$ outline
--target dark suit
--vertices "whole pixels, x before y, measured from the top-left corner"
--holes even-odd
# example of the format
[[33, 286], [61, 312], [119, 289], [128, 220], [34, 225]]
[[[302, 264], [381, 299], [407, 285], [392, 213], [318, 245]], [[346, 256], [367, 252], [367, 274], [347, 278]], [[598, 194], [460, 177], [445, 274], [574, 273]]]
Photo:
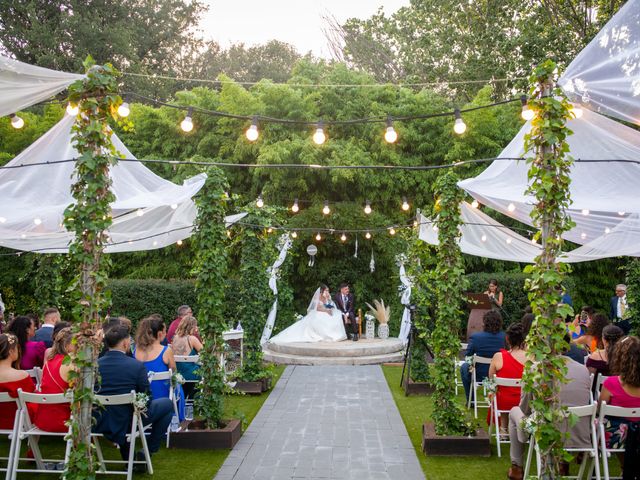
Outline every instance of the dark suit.
[[343, 296], [341, 292], [339, 292], [334, 295], [333, 300], [337, 307], [343, 314], [347, 314], [350, 321], [350, 323], [346, 323], [343, 315], [343, 321], [347, 335], [352, 334], [357, 334], [358, 330], [356, 321], [355, 308], [355, 299], [354, 294], [350, 293], [346, 295], [346, 301], [343, 301]]
[[[111, 350], [98, 360], [98, 367], [101, 380], [97, 393], [104, 395], [113, 395], [129, 393], [133, 390], [139, 392], [150, 394], [147, 369], [142, 362], [128, 356], [123, 351]], [[94, 415], [96, 419], [95, 431], [103, 434], [109, 439], [120, 445], [120, 451], [123, 458], [127, 458], [129, 444], [126, 440], [126, 435], [130, 432], [133, 410], [130, 405], [118, 405], [95, 410]], [[158, 452], [163, 436], [166, 432], [173, 415], [173, 404], [168, 398], [161, 398], [150, 402], [147, 414], [143, 416], [143, 424], [152, 424], [151, 433], [148, 438], [148, 446], [151, 453]]]
[[618, 317], [618, 305], [619, 297], [616, 295], [611, 298], [610, 303], [610, 312], [609, 316], [612, 322], [618, 326], [624, 331], [625, 335], [629, 334], [631, 326], [629, 320], [623, 320]]
[[[465, 355], [468, 356], [476, 355], [481, 357], [492, 358], [494, 354], [505, 348], [505, 334], [502, 330], [497, 333], [492, 333], [481, 331], [472, 334], [469, 339], [467, 350]], [[469, 371], [470, 364], [464, 363], [461, 367], [461, 379], [465, 390], [466, 398], [469, 396], [471, 383], [471, 374]], [[489, 364], [476, 364], [476, 381], [481, 381], [489, 375]]]
[[44, 326], [44, 325], [37, 330], [36, 331], [32, 341], [39, 341], [44, 342], [46, 347], [48, 348], [52, 347], [53, 343], [52, 335], [54, 330], [53, 326]]

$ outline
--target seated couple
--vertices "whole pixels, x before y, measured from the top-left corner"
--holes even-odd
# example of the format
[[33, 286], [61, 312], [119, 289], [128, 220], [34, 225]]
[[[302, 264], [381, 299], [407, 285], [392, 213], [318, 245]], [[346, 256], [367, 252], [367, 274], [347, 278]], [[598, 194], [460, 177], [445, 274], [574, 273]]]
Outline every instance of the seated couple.
[[349, 337], [354, 341], [358, 341], [358, 328], [355, 315], [355, 299], [347, 283], [342, 283], [339, 292], [332, 298], [329, 289], [326, 285], [321, 285], [315, 292], [307, 310], [307, 315], [272, 338], [270, 342], [276, 344], [283, 344], [297, 342], [342, 341]]

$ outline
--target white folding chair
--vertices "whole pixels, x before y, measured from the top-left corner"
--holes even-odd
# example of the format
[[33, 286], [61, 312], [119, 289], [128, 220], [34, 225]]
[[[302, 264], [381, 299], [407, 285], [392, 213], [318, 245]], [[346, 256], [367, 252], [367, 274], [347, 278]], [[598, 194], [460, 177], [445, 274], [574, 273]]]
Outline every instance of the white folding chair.
[[[478, 418], [478, 407], [485, 408], [489, 408], [490, 404], [486, 396], [486, 390], [481, 381], [477, 381], [477, 376], [476, 374], [477, 370], [476, 366], [479, 364], [491, 365], [492, 358], [482, 357], [475, 354], [474, 353], [471, 367], [472, 371], [471, 391], [467, 403], [467, 407], [470, 408], [473, 402], [474, 414], [475, 418]], [[477, 396], [478, 394], [478, 387], [482, 387], [483, 400], [479, 400]]]
[[[171, 368], [167, 371], [163, 372], [149, 372], [148, 375], [149, 382], [150, 384], [155, 381], [167, 381], [170, 383], [173, 372]], [[179, 418], [178, 399], [175, 393], [175, 389], [170, 386], [169, 387], [169, 398], [172, 402], [173, 405], [174, 415]], [[167, 430], [167, 434], [166, 445], [169, 449], [170, 442], [171, 424]]]
[[[499, 421], [501, 413], [509, 413], [510, 410], [498, 410], [497, 399], [497, 390], [491, 401], [492, 403], [492, 414], [490, 418], [489, 429], [489, 435], [491, 438], [493, 426], [495, 429], [495, 433], [498, 457], [501, 457], [501, 444], [509, 444], [510, 442], [509, 434], [500, 433]], [[522, 379], [503, 378], [495, 376], [494, 379], [498, 391], [502, 387], [514, 387], [521, 388], [522, 383]]]
[[36, 387], [36, 391], [39, 391], [41, 383], [42, 377], [42, 370], [41, 368], [36, 366], [31, 369], [25, 371], [29, 374], [31, 378], [35, 380]]
[[[46, 405], [70, 403], [72, 399], [71, 395], [66, 393], [54, 394], [28, 393], [18, 389], [18, 400], [19, 404], [18, 419], [15, 431], [15, 444], [13, 450], [13, 457], [11, 469], [11, 480], [15, 480], [18, 473], [52, 473], [60, 475], [60, 471], [56, 470], [49, 470], [45, 469], [45, 462], [60, 462], [60, 459], [47, 459], [43, 458], [38, 445], [37, 438], [42, 436], [57, 437], [65, 438], [69, 434], [66, 444], [64, 460], [66, 466], [70, 454], [72, 443], [70, 436], [70, 429], [66, 432], [47, 432], [36, 427], [33, 423], [28, 411], [27, 404], [37, 404], [39, 409]], [[33, 453], [36, 464], [36, 468], [19, 468], [21, 444], [21, 441], [26, 439]]]
[[[456, 397], [458, 394], [458, 390], [464, 386], [461, 380], [460, 367], [465, 363], [463, 359], [458, 358], [454, 363], [454, 367], [455, 371], [454, 370], [455, 391]], [[468, 343], [461, 343], [459, 355], [464, 355], [467, 349]]]
[[[174, 355], [174, 357], [176, 364], [181, 363], [193, 363], [199, 365], [199, 355], [188, 355], [184, 356], [178, 355]], [[200, 380], [186, 380], [185, 378], [185, 383], [192, 383], [197, 384]], [[194, 400], [185, 398], [185, 404], [192, 404]]]
[[600, 411], [598, 419], [598, 438], [604, 473], [604, 479], [609, 480], [612, 478], [623, 478], [621, 477], [610, 477], [609, 471], [608, 460], [611, 456], [612, 453], [624, 453], [624, 448], [608, 448], [606, 444], [605, 429], [605, 425], [607, 422], [607, 417], [620, 418], [635, 418], [640, 417], [640, 407], [628, 408], [607, 405], [603, 400], [600, 406]]
[[[562, 478], [569, 478], [582, 479], [585, 472], [587, 472], [586, 479], [591, 479], [595, 464], [596, 479], [601, 480], [600, 466], [598, 459], [598, 450], [596, 426], [597, 407], [597, 403], [594, 402], [589, 405], [573, 407], [568, 408], [569, 412], [577, 416], [579, 422], [581, 418], [590, 417], [590, 438], [591, 444], [587, 447], [568, 447], [563, 449], [570, 453], [586, 453], [589, 458], [588, 462], [586, 456], [583, 459], [577, 476], [566, 476]], [[540, 471], [541, 460], [539, 448], [533, 436], [531, 436], [524, 473], [524, 478], [529, 478], [529, 476], [533, 452], [535, 452], [536, 458], [537, 471]], [[587, 471], [587, 464], [589, 464], [589, 468]]]
[[603, 384], [606, 379], [610, 377], [608, 376], [600, 374], [597, 377], [596, 383], [595, 394], [595, 399], [598, 400], [601, 392], [602, 390]]
[[590, 398], [590, 402], [593, 403], [598, 398], [594, 398], [594, 387], [595, 375], [596, 374], [592, 373], [590, 375], [590, 388], [589, 392]]
[[[116, 474], [127, 475], [127, 480], [131, 480], [133, 473], [133, 465], [146, 463], [149, 474], [153, 474], [153, 468], [151, 460], [151, 456], [148, 448], [144, 432], [144, 426], [141, 414], [133, 407], [136, 399], [136, 393], [132, 389], [131, 393], [115, 395], [95, 395], [95, 404], [101, 407], [106, 407], [122, 405], [131, 405], [133, 412], [130, 431], [127, 435], [127, 440], [129, 443], [129, 455], [128, 460], [105, 460], [100, 444], [99, 439], [104, 435], [97, 433], [92, 433], [91, 435], [96, 447], [96, 454], [98, 458], [99, 466], [98, 473], [105, 474]], [[136, 441], [139, 437], [146, 460], [135, 460]], [[127, 471], [113, 470], [107, 470], [107, 464], [127, 464]]]
[[15, 433], [17, 430], [17, 426], [19, 410], [19, 403], [17, 399], [12, 397], [6, 392], [2, 392], [0, 395], [0, 404], [13, 403], [16, 407], [16, 413], [14, 417], [13, 428], [11, 429], [0, 429], [0, 435], [6, 436], [10, 443], [8, 457], [0, 457], [0, 460], [6, 461], [6, 467], [0, 467], [0, 471], [6, 472], [6, 479], [10, 478], [13, 461], [13, 454], [15, 446]]

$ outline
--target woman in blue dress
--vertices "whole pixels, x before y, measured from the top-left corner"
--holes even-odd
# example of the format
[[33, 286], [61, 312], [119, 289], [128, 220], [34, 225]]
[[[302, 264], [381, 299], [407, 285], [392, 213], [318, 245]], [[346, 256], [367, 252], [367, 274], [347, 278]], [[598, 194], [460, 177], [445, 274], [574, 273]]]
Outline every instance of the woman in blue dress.
[[[143, 362], [149, 373], [167, 372], [170, 368], [173, 372], [176, 372], [176, 364], [173, 352], [170, 347], [160, 344], [166, 338], [166, 327], [160, 316], [151, 316], [140, 320], [136, 334], [136, 344], [133, 352], [136, 359]], [[150, 387], [152, 399], [165, 398], [169, 398], [171, 386], [169, 380], [151, 382]], [[184, 420], [184, 395], [180, 384], [175, 389], [175, 394], [178, 401], [178, 411], [180, 420]]]

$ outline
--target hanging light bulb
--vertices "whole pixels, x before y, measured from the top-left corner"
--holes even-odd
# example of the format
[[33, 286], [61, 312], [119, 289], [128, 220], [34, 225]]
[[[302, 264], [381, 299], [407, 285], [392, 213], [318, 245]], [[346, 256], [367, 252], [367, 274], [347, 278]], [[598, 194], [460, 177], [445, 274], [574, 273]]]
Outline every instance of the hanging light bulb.
[[583, 110], [581, 105], [577, 104], [572, 104], [570, 108], [570, 111], [576, 119], [580, 119], [583, 115]]
[[316, 240], [319, 241], [322, 239], [322, 238], [319, 232], [318, 232], [316, 236], [315, 237]]
[[254, 115], [251, 126], [246, 130], [245, 135], [248, 140], [252, 142], [257, 140], [259, 136], [258, 128], [257, 123], [258, 125], [258, 117]]
[[10, 116], [12, 128], [19, 129], [24, 126], [24, 121], [22, 118], [15, 114], [11, 114]]
[[298, 198], [294, 199], [294, 202], [291, 208], [292, 212], [297, 213], [299, 211]]
[[264, 202], [262, 196], [263, 195], [259, 195], [256, 201], [256, 205], [258, 208], [262, 208], [264, 206]]
[[315, 132], [313, 135], [313, 139], [314, 143], [318, 145], [322, 145], [326, 140], [326, 136], [323, 129], [323, 123], [324, 122], [320, 121], [317, 123], [317, 127]]
[[331, 211], [329, 206], [329, 202], [327, 201], [324, 202], [324, 208], [323, 206], [322, 212], [324, 215], [328, 215]]
[[391, 236], [395, 235], [396, 231], [392, 226], [389, 230], [390, 235], [393, 235]]
[[605, 234], [609, 234], [611, 231], [609, 227], [606, 227], [605, 230]]
[[232, 235], [230, 230], [226, 230], [227, 237], [230, 238], [231, 236]]
[[463, 120], [461, 116], [461, 113], [459, 109], [455, 109], [454, 113], [455, 119], [454, 128], [454, 132], [459, 135], [463, 134], [466, 130], [467, 127]]
[[486, 242], [487, 238], [486, 234], [483, 234], [481, 238], [482, 243], [483, 242]]
[[393, 126], [393, 123], [391, 118], [390, 115], [387, 119], [386, 124], [387, 125], [386, 130], [384, 136], [386, 142], [389, 143], [394, 143], [398, 140], [398, 135]]
[[507, 237], [506, 242], [507, 244], [511, 244], [512, 243], [512, 239], [509, 237]]
[[273, 232], [273, 228], [272, 227], [268, 227], [267, 232], [267, 233], [271, 233]]
[[369, 214], [372, 212], [371, 205], [370, 207], [370, 203], [367, 199], [364, 209], [364, 213], [368, 215]]
[[293, 239], [297, 238], [298, 235], [296, 231], [293, 231], [291, 234], [292, 238], [295, 238]]
[[5, 217], [0, 217], [0, 223], [5, 223], [7, 220]]
[[184, 132], [188, 132], [192, 131], [193, 127], [193, 124], [191, 116], [192, 114], [192, 107], [189, 107], [187, 113], [187, 114], [184, 119], [180, 124], [181, 128]]
[[587, 216], [590, 214], [590, 210], [588, 209], [582, 209], [581, 211], [582, 215]]
[[535, 237], [532, 237], [531, 239], [531, 243], [534, 245], [538, 245]]
[[74, 104], [70, 102], [67, 105], [66, 109], [66, 113], [71, 116], [77, 116], [79, 112], [79, 108], [77, 104]]
[[418, 220], [414, 220], [413, 222], [413, 226], [416, 227], [418, 226]]
[[342, 233], [341, 237], [340, 238], [341, 241], [344, 242], [345, 242], [347, 238], [345, 233]]
[[139, 218], [140, 217], [144, 215], [144, 210], [140, 209], [139, 208], [136, 212], [136, 214]]
[[408, 211], [410, 208], [410, 206], [406, 198], [407, 197], [403, 197], [402, 199], [402, 203], [401, 207], [403, 211]]
[[618, 211], [618, 215], [620, 216], [624, 216], [626, 212], [622, 211]]
[[526, 121], [532, 120], [535, 116], [535, 111], [528, 106], [527, 97], [524, 95], [521, 96], [522, 109], [521, 113], [521, 117]]
[[157, 246], [158, 244], [158, 242], [154, 240], [153, 242], [153, 246]]
[[117, 111], [119, 116], [124, 118], [130, 115], [130, 108], [129, 103], [125, 101], [119, 106]]
[[371, 233], [367, 231], [365, 235], [366, 240], [367, 239], [371, 239]]
[[180, 246], [183, 244], [183, 241], [179, 239], [176, 243], [179, 247]]
[[479, 206], [479, 202], [475, 199], [474, 199], [471, 204], [472, 208], [477, 209]]
[[584, 232], [582, 233], [581, 234], [581, 239], [583, 239], [583, 240], [587, 238], [587, 234]]
[[513, 203], [509, 203], [508, 207], [507, 208], [508, 211], [510, 212], [514, 212], [516, 208], [516, 207]]
[[177, 204], [171, 204], [171, 209], [175, 210], [179, 207], [178, 206]]
[[35, 218], [34, 220], [34, 224], [36, 225], [40, 225], [42, 222], [43, 221], [39, 218]]

